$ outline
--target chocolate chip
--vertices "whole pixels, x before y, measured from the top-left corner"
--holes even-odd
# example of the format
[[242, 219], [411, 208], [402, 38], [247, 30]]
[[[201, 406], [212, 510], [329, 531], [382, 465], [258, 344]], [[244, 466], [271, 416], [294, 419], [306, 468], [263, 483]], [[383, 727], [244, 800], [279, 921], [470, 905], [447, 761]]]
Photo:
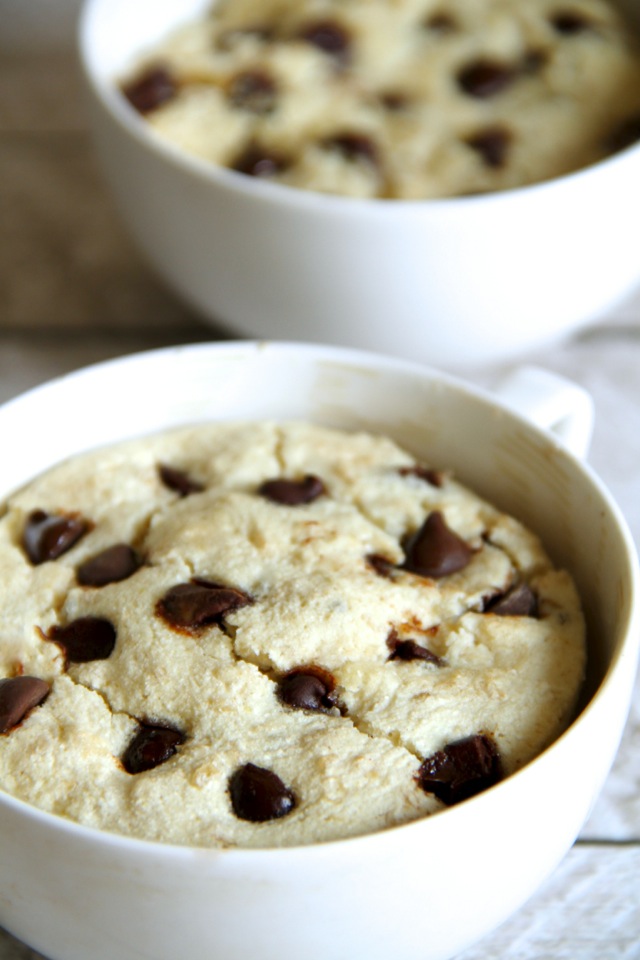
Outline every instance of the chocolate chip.
[[277, 690], [278, 697], [285, 705], [298, 709], [302, 709], [327, 712], [336, 706], [336, 698], [333, 694], [335, 686], [335, 679], [332, 674], [322, 668], [313, 666], [292, 669], [279, 680]]
[[567, 10], [557, 12], [550, 18], [550, 22], [554, 29], [562, 35], [567, 36], [575, 35], [591, 28], [591, 22], [581, 14], [576, 11]]
[[527, 583], [521, 583], [504, 594], [502, 594], [488, 602], [484, 608], [484, 612], [502, 616], [517, 616], [538, 617], [538, 603], [537, 596]]
[[317, 476], [307, 474], [301, 480], [277, 479], [265, 481], [258, 490], [259, 494], [272, 501], [284, 505], [293, 506], [307, 504], [317, 499], [326, 493], [326, 489], [322, 481]]
[[23, 534], [23, 546], [31, 562], [36, 565], [57, 559], [71, 548], [90, 528], [90, 524], [78, 515], [74, 514], [49, 514], [42, 510], [34, 510], [27, 519]]
[[255, 144], [250, 144], [236, 159], [231, 166], [233, 170], [251, 176], [262, 178], [270, 178], [283, 172], [288, 167], [288, 161], [282, 156], [273, 153]]
[[129, 774], [137, 774], [154, 768], [166, 762], [176, 753], [177, 749], [185, 740], [184, 734], [174, 728], [168, 726], [143, 723], [138, 731], [128, 746], [122, 758], [123, 767]]
[[227, 91], [227, 97], [232, 106], [258, 115], [264, 115], [272, 112], [276, 104], [278, 92], [274, 79], [264, 71], [258, 70], [248, 70], [238, 74], [232, 78]]
[[429, 650], [412, 639], [401, 640], [395, 630], [392, 630], [387, 638], [387, 645], [391, 652], [387, 661], [397, 660], [410, 661], [418, 659], [423, 660], [438, 666], [444, 666], [444, 660]]
[[300, 39], [316, 47], [342, 64], [349, 61], [351, 53], [351, 42], [349, 34], [339, 23], [329, 20], [324, 20], [308, 24], [299, 35]]
[[477, 152], [487, 166], [496, 169], [504, 167], [511, 141], [510, 131], [502, 127], [491, 127], [474, 134], [466, 140], [467, 145]]
[[224, 615], [253, 602], [248, 595], [235, 588], [199, 579], [195, 579], [187, 583], [182, 583], [170, 588], [157, 604], [156, 611], [172, 628], [185, 630], [190, 633], [211, 624], [221, 625]]
[[135, 551], [128, 544], [122, 543], [110, 547], [81, 564], [77, 571], [77, 580], [81, 585], [100, 587], [110, 583], [121, 581], [131, 576], [141, 565], [140, 559]]
[[42, 703], [50, 691], [50, 684], [43, 680], [35, 677], [22, 675], [14, 678], [0, 679], [0, 734], [6, 733], [21, 722], [34, 707]]
[[444, 475], [439, 471], [419, 465], [414, 465], [397, 468], [399, 475], [405, 477], [415, 477], [437, 488], [442, 488], [444, 481]]
[[458, 25], [454, 18], [447, 12], [442, 11], [433, 13], [425, 22], [425, 27], [429, 30], [439, 35], [443, 35], [452, 33], [456, 31]]
[[422, 526], [405, 544], [406, 558], [402, 568], [425, 577], [437, 579], [461, 570], [470, 562], [472, 551], [468, 544], [450, 529], [439, 511], [434, 511], [428, 515]]
[[477, 734], [454, 742], [423, 761], [418, 773], [417, 779], [421, 788], [426, 792], [435, 794], [445, 805], [453, 805], [475, 795], [500, 781], [503, 776], [502, 763], [495, 743], [489, 736]]
[[184, 471], [166, 464], [158, 464], [158, 473], [163, 484], [173, 491], [178, 493], [182, 498], [191, 494], [200, 492], [205, 488], [202, 484], [194, 480]]
[[496, 61], [486, 60], [478, 60], [464, 67], [458, 74], [458, 83], [463, 92], [472, 97], [482, 99], [489, 98], [501, 93], [509, 87], [517, 77], [518, 73], [513, 67]]
[[403, 92], [390, 90], [379, 94], [379, 100], [383, 107], [393, 113], [402, 111], [408, 107], [411, 101], [409, 96]]
[[627, 119], [615, 129], [606, 144], [606, 148], [613, 153], [623, 150], [631, 146], [640, 141], [640, 113]]
[[54, 626], [49, 631], [45, 638], [58, 644], [64, 652], [67, 663], [81, 663], [107, 659], [111, 654], [115, 646], [117, 633], [113, 625], [109, 620], [92, 616], [87, 616], [72, 621], [65, 626]]
[[395, 566], [394, 562], [381, 555], [375, 554], [369, 554], [365, 559], [367, 564], [380, 576], [391, 580], [391, 577], [392, 572]]
[[233, 810], [238, 818], [252, 822], [265, 822], [285, 816], [294, 809], [296, 802], [294, 794], [275, 773], [268, 769], [259, 767], [251, 763], [247, 763], [234, 772], [229, 781], [229, 789]]
[[168, 69], [162, 66], [153, 66], [127, 84], [122, 89], [124, 95], [134, 108], [142, 114], [148, 114], [170, 100], [176, 95], [178, 87], [177, 82]]
[[376, 145], [370, 137], [357, 133], [344, 133], [325, 138], [321, 144], [328, 149], [337, 151], [346, 159], [353, 162], [358, 161], [364, 161], [373, 166], [378, 165], [378, 151]]

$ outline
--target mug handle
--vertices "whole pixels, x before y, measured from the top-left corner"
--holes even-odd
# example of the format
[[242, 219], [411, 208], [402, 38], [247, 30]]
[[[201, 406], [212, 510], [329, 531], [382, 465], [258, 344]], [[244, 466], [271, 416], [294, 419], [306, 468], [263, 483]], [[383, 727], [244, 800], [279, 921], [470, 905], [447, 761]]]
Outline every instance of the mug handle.
[[534, 366], [522, 366], [507, 375], [495, 388], [495, 393], [505, 405], [537, 426], [554, 433], [573, 455], [582, 460], [586, 459], [592, 437], [594, 421], [594, 404], [591, 395], [584, 389], [572, 381], [550, 371]]

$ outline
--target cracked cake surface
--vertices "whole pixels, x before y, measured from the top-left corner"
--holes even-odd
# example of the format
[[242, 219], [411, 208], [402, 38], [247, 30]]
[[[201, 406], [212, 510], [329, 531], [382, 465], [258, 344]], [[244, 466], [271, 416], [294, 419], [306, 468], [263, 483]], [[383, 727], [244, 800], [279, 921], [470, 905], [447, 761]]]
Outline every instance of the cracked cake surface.
[[568, 573], [554, 568], [536, 536], [464, 487], [441, 465], [421, 464], [387, 438], [302, 423], [204, 423], [82, 454], [38, 477], [8, 500], [0, 524], [0, 787], [42, 809], [103, 829], [152, 840], [208, 846], [272, 846], [311, 843], [366, 833], [431, 814], [474, 794], [520, 768], [556, 738], [571, 719], [586, 664], [584, 624], [575, 588]]
[[220, 0], [200, 19], [184, 25], [138, 58], [120, 81], [125, 96], [157, 135], [193, 156], [243, 173], [302, 189], [361, 198], [417, 199], [485, 193], [543, 181], [592, 164], [640, 139], [640, 48], [633, 29], [607, 0], [393, 0]]

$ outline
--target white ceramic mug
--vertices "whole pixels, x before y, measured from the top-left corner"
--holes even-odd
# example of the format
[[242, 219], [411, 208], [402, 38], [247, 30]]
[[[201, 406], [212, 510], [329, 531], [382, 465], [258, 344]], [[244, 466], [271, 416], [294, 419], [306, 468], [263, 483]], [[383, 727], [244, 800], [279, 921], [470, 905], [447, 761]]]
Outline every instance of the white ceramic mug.
[[[600, 482], [552, 433], [540, 430], [487, 394], [430, 369], [403, 361], [328, 347], [246, 342], [178, 347], [120, 359], [80, 371], [25, 394], [0, 408], [0, 448], [11, 453], [0, 470], [0, 498], [60, 459], [89, 448], [184, 423], [215, 419], [305, 418], [348, 429], [366, 429], [386, 433], [427, 462], [452, 468], [460, 479], [540, 533], [554, 559], [572, 571], [582, 594], [589, 626], [589, 676], [581, 713], [571, 727], [533, 762], [489, 791], [432, 817], [365, 837], [295, 848], [247, 850], [175, 847], [102, 833], [37, 810], [0, 793], [0, 924], [53, 960], [297, 960], [302, 953], [308, 960], [445, 960], [493, 929], [532, 894], [569, 848], [589, 812], [613, 760], [626, 717], [634, 676], [640, 632], [639, 574], [634, 548], [623, 518]], [[534, 393], [547, 423], [580, 425], [571, 435], [582, 453], [592, 411], [588, 399], [562, 382], [556, 393], [565, 397], [554, 407], [550, 380], [534, 389], [526, 375], [509, 399], [522, 405], [523, 390]]]
[[[365, 200], [323, 195], [271, 183], [224, 169], [186, 154], [155, 135], [118, 92], [118, 80], [141, 53], [177, 25], [202, 14], [211, 0], [86, 0], [81, 26], [80, 50], [96, 147], [119, 210], [133, 237], [159, 275], [204, 317], [246, 336], [326, 342], [374, 350], [451, 368], [509, 357], [552, 342], [598, 318], [638, 284], [640, 270], [637, 252], [637, 224], [640, 220], [640, 144], [576, 173], [526, 188], [472, 197], [418, 201]], [[629, 16], [640, 22], [637, 0], [619, 0]]]

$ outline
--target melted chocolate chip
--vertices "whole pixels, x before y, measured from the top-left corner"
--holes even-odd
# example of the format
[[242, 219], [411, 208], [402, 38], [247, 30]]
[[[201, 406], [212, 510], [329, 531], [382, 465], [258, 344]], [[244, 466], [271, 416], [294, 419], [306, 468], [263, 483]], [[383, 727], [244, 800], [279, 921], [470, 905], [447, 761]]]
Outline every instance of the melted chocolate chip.
[[0, 734], [4, 734], [19, 724], [34, 707], [42, 703], [50, 691], [50, 684], [43, 680], [35, 677], [22, 675], [17, 677], [6, 679], [0, 679]]
[[174, 97], [178, 88], [177, 82], [168, 69], [162, 66], [156, 66], [150, 68], [122, 88], [125, 97], [137, 111], [143, 114], [147, 114], [153, 111]]
[[115, 582], [125, 580], [139, 569], [141, 562], [136, 552], [128, 544], [123, 543], [113, 545], [80, 565], [77, 571], [77, 579], [81, 585], [100, 587]]
[[324, 147], [331, 150], [336, 150], [346, 159], [353, 162], [358, 161], [364, 161], [374, 166], [378, 165], [378, 150], [372, 139], [366, 135], [355, 133], [344, 133], [327, 138], [322, 141]]
[[336, 699], [333, 693], [335, 686], [335, 679], [331, 673], [319, 667], [308, 666], [291, 670], [279, 680], [277, 690], [278, 697], [285, 705], [298, 709], [302, 709], [327, 712], [336, 706]]
[[53, 626], [45, 637], [61, 646], [67, 663], [81, 663], [107, 659], [111, 654], [115, 646], [117, 633], [113, 625], [109, 620], [91, 616], [75, 619], [65, 626]]
[[614, 130], [607, 143], [606, 148], [613, 153], [621, 151], [631, 146], [640, 141], [640, 113], [626, 120]]
[[435, 794], [445, 805], [453, 805], [477, 794], [500, 781], [503, 776], [502, 764], [495, 742], [487, 735], [473, 735], [450, 744], [430, 757], [424, 760], [419, 770], [417, 778], [420, 787], [426, 792]]
[[388, 658], [388, 661], [399, 659], [404, 661], [423, 660], [438, 666], [444, 666], [444, 660], [429, 650], [412, 639], [401, 640], [395, 630], [391, 630], [386, 642], [391, 652]]
[[448, 12], [442, 11], [431, 14], [425, 22], [425, 27], [429, 30], [439, 35], [443, 35], [453, 33], [457, 30], [457, 24], [454, 18]]
[[42, 510], [34, 510], [27, 519], [23, 534], [23, 545], [28, 557], [32, 564], [37, 565], [47, 561], [55, 560], [70, 549], [89, 530], [90, 524], [78, 515], [70, 514], [49, 514]]
[[419, 465], [414, 465], [397, 468], [399, 475], [405, 477], [415, 477], [426, 482], [430, 485], [440, 489], [443, 486], [444, 478], [443, 474], [439, 471]]
[[406, 558], [402, 568], [424, 577], [438, 579], [463, 569], [471, 559], [472, 551], [468, 544], [449, 528], [440, 512], [435, 511], [429, 514], [422, 526], [405, 544]]
[[504, 167], [511, 141], [510, 131], [502, 127], [491, 127], [477, 133], [466, 140], [467, 145], [477, 152], [487, 166], [496, 169]]
[[570, 36], [575, 35], [591, 28], [591, 22], [581, 14], [576, 11], [567, 10], [565, 11], [559, 11], [550, 18], [550, 22], [554, 29], [560, 34], [564, 36]]
[[509, 87], [517, 77], [518, 73], [513, 67], [496, 61], [484, 60], [478, 60], [464, 67], [458, 75], [458, 83], [463, 92], [470, 96], [480, 99], [490, 98], [501, 93]]
[[192, 479], [185, 471], [178, 469], [166, 464], [158, 464], [158, 474], [163, 484], [168, 488], [177, 493], [182, 497], [195, 493], [201, 492], [204, 488], [202, 484]]
[[264, 115], [272, 112], [276, 104], [278, 91], [274, 79], [264, 71], [258, 70], [248, 70], [233, 76], [227, 91], [227, 96], [233, 107], [259, 115]]
[[187, 583], [182, 583], [170, 588], [157, 604], [156, 613], [173, 628], [192, 632], [211, 624], [221, 625], [226, 614], [253, 602], [249, 596], [238, 589], [203, 580], [195, 579]]
[[390, 90], [390, 91], [382, 92], [379, 96], [379, 100], [383, 107], [393, 113], [402, 111], [410, 105], [410, 97], [403, 92]]
[[129, 744], [122, 758], [123, 767], [129, 774], [137, 774], [156, 767], [170, 759], [176, 753], [177, 749], [185, 740], [184, 734], [174, 728], [168, 726], [143, 723], [137, 733]]
[[278, 504], [293, 506], [307, 504], [326, 494], [326, 489], [322, 481], [314, 475], [307, 475], [300, 481], [284, 479], [274, 479], [266, 481], [261, 485], [258, 491], [260, 495]]
[[339, 23], [329, 20], [315, 22], [306, 26], [299, 35], [300, 39], [316, 47], [342, 64], [349, 62], [351, 51], [351, 42], [349, 34]]
[[527, 583], [521, 583], [506, 593], [499, 596], [490, 601], [484, 608], [484, 612], [502, 616], [515, 616], [538, 617], [538, 603], [537, 596]]
[[234, 813], [240, 819], [252, 822], [265, 822], [285, 816], [294, 809], [296, 802], [294, 794], [275, 773], [268, 769], [259, 767], [251, 763], [247, 763], [234, 772], [229, 781], [229, 790]]
[[277, 175], [284, 171], [288, 165], [285, 158], [260, 147], [256, 144], [250, 144], [243, 153], [238, 156], [232, 165], [232, 169], [246, 175], [262, 178], [269, 178]]
[[375, 554], [369, 554], [365, 559], [367, 564], [380, 576], [389, 579], [391, 579], [392, 572], [395, 566], [394, 562], [381, 555]]

